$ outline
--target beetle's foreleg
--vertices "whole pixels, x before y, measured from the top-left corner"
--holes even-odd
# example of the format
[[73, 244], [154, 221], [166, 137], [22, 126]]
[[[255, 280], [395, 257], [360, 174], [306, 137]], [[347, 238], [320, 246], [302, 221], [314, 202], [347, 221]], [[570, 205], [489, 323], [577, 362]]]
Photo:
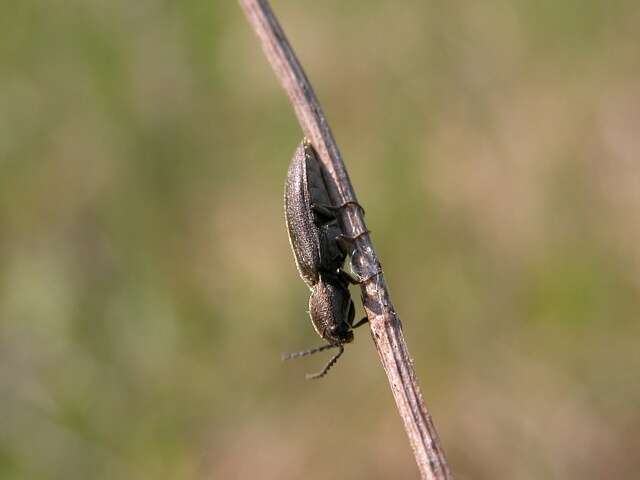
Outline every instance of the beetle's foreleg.
[[339, 351], [329, 360], [325, 366], [322, 371], [314, 374], [307, 374], [305, 378], [308, 380], [319, 379], [326, 375], [326, 374], [337, 361], [344, 351], [344, 347], [341, 343], [337, 345], [332, 345], [339, 348]]
[[351, 327], [353, 329], [357, 328], [367, 323], [368, 323], [368, 317], [365, 316], [365, 317], [360, 320]]

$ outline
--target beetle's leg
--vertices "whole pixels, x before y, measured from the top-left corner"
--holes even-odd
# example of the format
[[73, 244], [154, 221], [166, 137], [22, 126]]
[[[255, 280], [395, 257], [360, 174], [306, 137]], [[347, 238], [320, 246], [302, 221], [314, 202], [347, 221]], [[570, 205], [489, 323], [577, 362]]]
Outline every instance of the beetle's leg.
[[354, 242], [363, 235], [371, 233], [371, 230], [367, 229], [366, 230], [352, 237], [344, 234], [340, 234], [336, 236], [336, 242], [341, 251], [346, 255], [350, 255], [353, 249]]
[[348, 323], [351, 329], [354, 329], [359, 327], [368, 322], [368, 317], [365, 316], [365, 317], [360, 320], [356, 323], [355, 324], [353, 323], [355, 315], [355, 307], [353, 301], [350, 301], [350, 305], [348, 317]]
[[343, 354], [344, 350], [344, 346], [342, 344], [332, 345], [333, 346], [338, 347], [339, 351], [328, 361], [323, 370], [317, 373], [313, 374], [307, 374], [306, 377], [307, 380], [310, 380], [322, 378], [331, 368], [337, 361], [339, 357]]
[[312, 204], [311, 208], [314, 213], [319, 225], [324, 225], [336, 220], [336, 215], [334, 209], [331, 205], [319, 204]]
[[367, 323], [368, 323], [368, 317], [365, 316], [365, 317], [360, 320], [352, 326], [352, 329], [358, 328], [359, 327]]
[[338, 277], [342, 279], [345, 283], [350, 284], [354, 284], [354, 285], [362, 283], [362, 279], [354, 274], [346, 271], [341, 268], [339, 268], [337, 272], [338, 273]]
[[350, 327], [354, 324], [353, 323], [355, 316], [355, 306], [353, 300], [350, 299], [350, 302], [348, 316], [348, 324]]
[[348, 201], [338, 206], [330, 206], [329, 208], [336, 211], [344, 208], [350, 205], [353, 205], [359, 208], [362, 213], [363, 217], [365, 215], [365, 211], [363, 207], [356, 201]]
[[327, 344], [322, 346], [313, 348], [308, 350], [298, 352], [284, 353], [282, 355], [282, 359], [283, 361], [305, 356], [311, 355], [328, 349], [338, 347], [334, 344]]
[[366, 277], [358, 276], [357, 274], [351, 273], [346, 271], [341, 268], [339, 268], [337, 272], [339, 278], [345, 282], [349, 284], [359, 285], [363, 284], [372, 278], [383, 272], [380, 268], [377, 272]]
[[319, 203], [312, 203], [311, 206], [312, 210], [317, 214], [328, 218], [335, 219], [336, 216], [335, 213], [336, 208], [331, 205]]

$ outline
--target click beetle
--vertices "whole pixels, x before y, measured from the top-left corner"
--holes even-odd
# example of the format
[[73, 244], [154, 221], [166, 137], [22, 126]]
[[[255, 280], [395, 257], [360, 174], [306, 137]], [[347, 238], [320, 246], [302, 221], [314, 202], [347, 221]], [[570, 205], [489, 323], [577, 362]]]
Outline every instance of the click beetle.
[[344, 352], [344, 344], [353, 342], [353, 329], [367, 322], [366, 317], [354, 325], [355, 309], [348, 287], [349, 283], [360, 283], [342, 269], [347, 253], [349, 244], [353, 239], [345, 236], [339, 223], [336, 213], [342, 206], [337, 207], [331, 204], [322, 166], [312, 145], [304, 139], [296, 150], [289, 167], [285, 184], [284, 204], [286, 224], [290, 243], [299, 274], [311, 291], [309, 302], [309, 314], [314, 328], [318, 335], [327, 341], [325, 345], [305, 351], [282, 355], [284, 359], [296, 358], [336, 347], [338, 351], [319, 373], [307, 375], [307, 379], [316, 379], [324, 376]]

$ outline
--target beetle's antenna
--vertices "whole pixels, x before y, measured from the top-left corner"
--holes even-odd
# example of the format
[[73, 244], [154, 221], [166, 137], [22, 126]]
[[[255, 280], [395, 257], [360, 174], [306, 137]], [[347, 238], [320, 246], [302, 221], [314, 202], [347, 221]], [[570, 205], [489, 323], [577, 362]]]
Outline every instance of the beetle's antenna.
[[338, 353], [333, 356], [325, 366], [322, 371], [314, 374], [307, 374], [305, 378], [308, 380], [318, 379], [323, 377], [331, 368], [337, 361], [339, 357], [343, 354], [344, 350], [344, 346], [341, 344], [332, 346], [337, 346], [339, 349]]
[[296, 358], [311, 355], [323, 351], [327, 349], [338, 347], [338, 344], [327, 344], [322, 346], [313, 348], [305, 351], [296, 352], [288, 353], [282, 353], [282, 360], [284, 361]]

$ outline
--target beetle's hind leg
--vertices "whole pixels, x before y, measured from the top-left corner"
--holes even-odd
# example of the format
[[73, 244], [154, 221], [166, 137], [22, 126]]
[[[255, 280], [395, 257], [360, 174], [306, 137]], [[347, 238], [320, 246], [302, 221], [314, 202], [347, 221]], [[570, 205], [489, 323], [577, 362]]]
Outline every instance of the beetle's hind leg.
[[362, 279], [356, 275], [345, 270], [342, 268], [338, 268], [337, 273], [338, 277], [346, 284], [350, 284], [357, 285], [363, 283]]

